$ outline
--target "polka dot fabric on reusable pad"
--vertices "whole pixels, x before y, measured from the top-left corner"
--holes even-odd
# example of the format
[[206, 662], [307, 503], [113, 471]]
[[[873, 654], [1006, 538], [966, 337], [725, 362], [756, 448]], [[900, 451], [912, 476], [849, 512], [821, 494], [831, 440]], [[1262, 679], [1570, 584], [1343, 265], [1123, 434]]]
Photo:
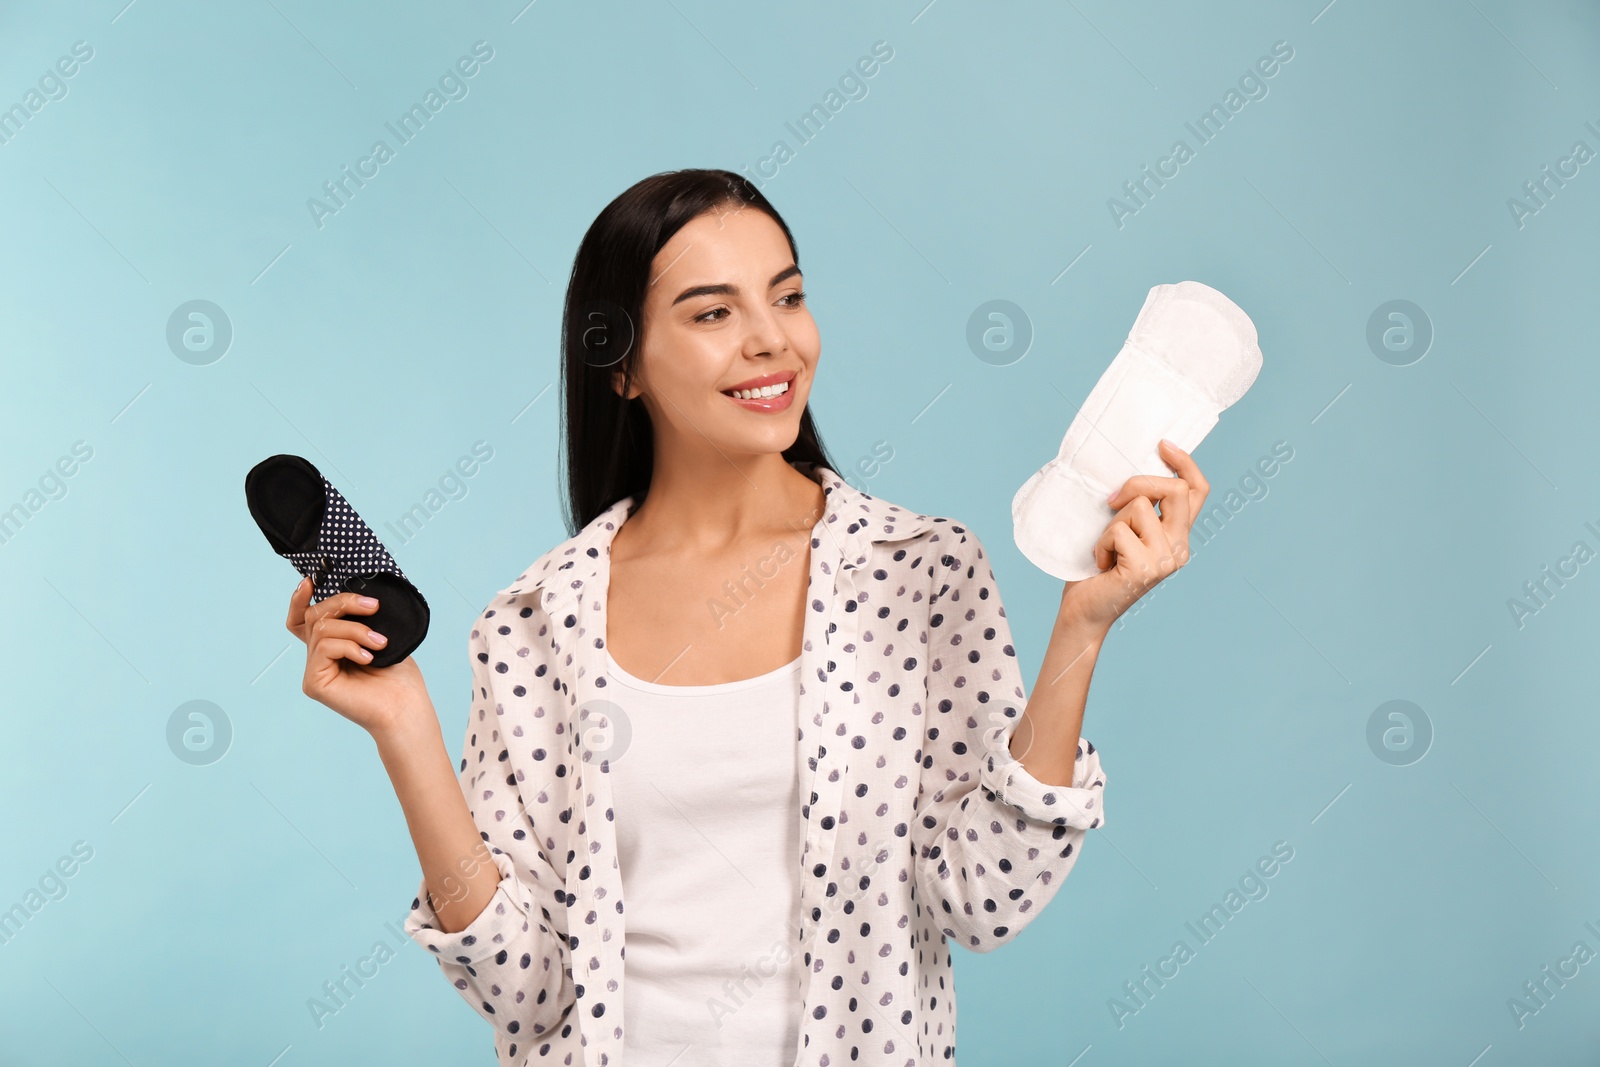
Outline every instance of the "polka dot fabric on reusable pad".
[[[283, 553], [303, 576], [312, 577], [315, 582], [315, 599], [319, 601], [342, 591], [349, 577], [385, 572], [405, 577], [390, 553], [335, 487], [324, 476], [322, 480], [326, 497], [326, 506], [315, 551]], [[320, 569], [325, 559], [328, 565], [326, 570]]]

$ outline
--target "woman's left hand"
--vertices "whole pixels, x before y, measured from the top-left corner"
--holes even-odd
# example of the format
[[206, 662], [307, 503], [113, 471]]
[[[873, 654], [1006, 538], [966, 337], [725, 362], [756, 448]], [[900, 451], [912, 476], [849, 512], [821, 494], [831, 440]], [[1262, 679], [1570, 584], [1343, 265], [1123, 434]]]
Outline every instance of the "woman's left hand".
[[1117, 512], [1094, 547], [1095, 560], [1102, 573], [1090, 578], [1065, 584], [1059, 618], [1105, 631], [1141, 596], [1189, 561], [1189, 530], [1202, 509], [1210, 486], [1189, 454], [1164, 440], [1158, 446], [1163, 459], [1179, 477], [1137, 476], [1128, 479], [1107, 503]]

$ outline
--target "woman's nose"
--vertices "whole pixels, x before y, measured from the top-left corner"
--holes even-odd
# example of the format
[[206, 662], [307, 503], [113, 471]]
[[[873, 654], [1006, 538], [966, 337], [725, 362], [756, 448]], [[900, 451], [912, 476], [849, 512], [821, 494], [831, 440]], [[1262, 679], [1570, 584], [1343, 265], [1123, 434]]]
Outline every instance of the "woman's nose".
[[746, 319], [749, 326], [746, 334], [744, 350], [746, 355], [776, 355], [782, 352], [788, 347], [787, 334], [774, 309], [766, 308]]

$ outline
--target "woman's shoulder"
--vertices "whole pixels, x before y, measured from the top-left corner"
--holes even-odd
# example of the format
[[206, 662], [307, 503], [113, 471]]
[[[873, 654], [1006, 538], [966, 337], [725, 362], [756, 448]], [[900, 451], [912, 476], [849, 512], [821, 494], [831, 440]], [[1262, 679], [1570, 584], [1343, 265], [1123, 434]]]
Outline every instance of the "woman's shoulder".
[[499, 589], [485, 611], [515, 606], [520, 609], [537, 608], [551, 609], [580, 593], [588, 581], [597, 571], [602, 553], [608, 549], [611, 537], [626, 514], [632, 498], [623, 498], [604, 509], [577, 532], [559, 541], [524, 567], [514, 580]]
[[874, 542], [900, 541], [937, 533], [941, 527], [947, 527], [955, 520], [901, 505], [857, 487], [848, 478], [825, 466], [802, 464], [798, 467], [822, 485], [825, 494], [822, 523], [829, 526], [838, 526], [851, 535], [858, 534]]
[[941, 570], [966, 569], [987, 558], [984, 543], [968, 523], [953, 516], [916, 510], [854, 488], [839, 479], [840, 500], [829, 517], [843, 523], [845, 532], [853, 534], [859, 529], [870, 543], [876, 565], [894, 564], [934, 576]]

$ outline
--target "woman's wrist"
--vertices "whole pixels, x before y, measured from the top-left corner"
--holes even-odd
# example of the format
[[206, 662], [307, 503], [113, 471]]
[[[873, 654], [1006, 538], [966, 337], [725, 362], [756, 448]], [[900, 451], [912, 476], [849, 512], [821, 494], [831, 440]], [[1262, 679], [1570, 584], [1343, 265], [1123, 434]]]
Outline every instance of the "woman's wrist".
[[1097, 653], [1111, 629], [1112, 623], [1085, 617], [1075, 602], [1064, 595], [1053, 626], [1052, 639], [1059, 639], [1071, 647], [1092, 649], [1091, 654]]
[[430, 702], [398, 711], [387, 723], [368, 730], [383, 760], [387, 765], [392, 757], [415, 752], [425, 747], [443, 743], [442, 733], [435, 709]]

